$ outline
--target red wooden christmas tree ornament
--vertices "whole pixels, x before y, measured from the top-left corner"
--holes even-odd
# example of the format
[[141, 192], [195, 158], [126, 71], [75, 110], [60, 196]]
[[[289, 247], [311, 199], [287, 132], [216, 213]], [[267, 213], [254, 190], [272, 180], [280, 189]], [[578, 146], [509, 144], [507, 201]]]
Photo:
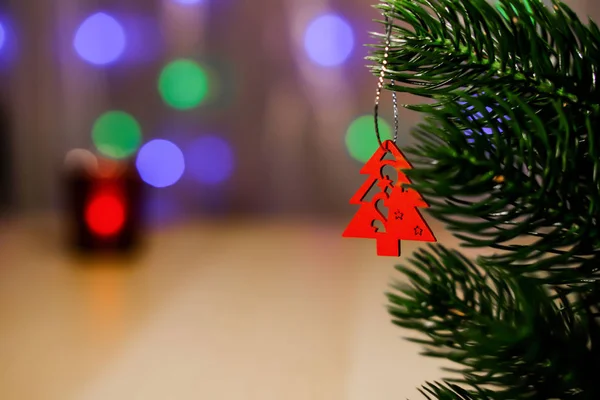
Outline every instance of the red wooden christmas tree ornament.
[[[436, 242], [435, 236], [417, 209], [430, 207], [414, 189], [405, 188], [404, 184], [412, 183], [401, 170], [413, 168], [392, 140], [387, 140], [367, 162], [359, 173], [369, 175], [367, 180], [350, 200], [351, 204], [360, 205], [359, 209], [343, 233], [343, 237], [376, 239], [377, 245], [377, 254], [383, 256], [401, 256], [400, 241], [405, 240]], [[366, 199], [369, 193], [375, 190], [376, 194], [370, 199]], [[391, 177], [385, 171], [395, 171]], [[391, 159], [385, 159], [391, 155]]]

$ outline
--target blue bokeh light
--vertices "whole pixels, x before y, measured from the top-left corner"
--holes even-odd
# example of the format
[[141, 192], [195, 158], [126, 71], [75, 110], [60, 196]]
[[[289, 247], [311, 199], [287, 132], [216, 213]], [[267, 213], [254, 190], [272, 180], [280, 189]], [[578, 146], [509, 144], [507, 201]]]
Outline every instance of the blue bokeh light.
[[200, 182], [206, 184], [218, 184], [227, 180], [232, 175], [234, 168], [234, 154], [229, 144], [222, 138], [215, 136], [202, 136], [190, 144], [186, 151], [186, 158], [188, 161], [188, 170], [193, 177]]
[[[471, 122], [477, 120], [484, 118], [484, 115], [480, 112], [476, 112], [471, 116], [467, 116], [467, 120]], [[464, 130], [464, 134], [469, 137], [467, 140], [470, 143], [474, 143], [475, 139], [472, 137], [475, 133], [470, 129]], [[492, 128], [488, 127], [482, 127], [481, 132], [486, 135], [493, 135], [494, 132]], [[503, 120], [511, 120], [507, 115], [502, 118], [497, 118], [496, 121], [500, 124], [502, 124]], [[485, 106], [486, 111], [491, 114], [493, 111], [493, 107]], [[465, 109], [468, 111], [474, 111], [475, 107], [473, 106], [469, 106]], [[504, 131], [498, 126], [498, 132], [501, 133]], [[460, 105], [465, 105], [467, 102], [459, 102]]]
[[73, 44], [77, 52], [81, 58], [90, 63], [97, 65], [104, 65], [109, 64], [117, 60], [124, 52], [126, 45], [126, 37], [124, 29], [118, 21], [114, 18], [105, 13], [100, 12], [88, 17], [79, 27], [75, 35]]
[[304, 44], [307, 53], [311, 60], [317, 64], [322, 66], [329, 67], [337, 66], [346, 61], [352, 52], [354, 47], [354, 36], [351, 26], [342, 18], [333, 14], [325, 14], [314, 19], [308, 26], [305, 33]]
[[4, 46], [6, 38], [6, 31], [3, 25], [0, 22], [0, 49], [1, 51]]
[[170, 186], [178, 182], [185, 170], [185, 162], [183, 153], [175, 144], [169, 141], [161, 139], [155, 139], [145, 144], [139, 151], [136, 161], [136, 166], [142, 180], [153, 187], [162, 188]]

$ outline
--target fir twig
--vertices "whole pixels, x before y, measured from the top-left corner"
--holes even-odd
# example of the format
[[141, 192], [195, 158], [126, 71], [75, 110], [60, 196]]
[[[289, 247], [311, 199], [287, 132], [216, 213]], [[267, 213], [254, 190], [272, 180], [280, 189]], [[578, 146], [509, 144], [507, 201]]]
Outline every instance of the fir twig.
[[[447, 377], [447, 381], [471, 387], [466, 398], [515, 399], [529, 399], [572, 398], [572, 394], [584, 391], [588, 399], [600, 398], [600, 389], [595, 383], [594, 371], [600, 368], [600, 358], [594, 345], [600, 338], [598, 321], [591, 308], [597, 298], [582, 296], [585, 312], [578, 312], [563, 289], [554, 300], [549, 290], [524, 277], [509, 276], [499, 270], [487, 269], [486, 273], [459, 253], [438, 245], [434, 245], [415, 253], [408, 266], [400, 266], [396, 268], [409, 278], [410, 284], [393, 284], [393, 292], [387, 293], [394, 324], [421, 332], [427, 339], [415, 338], [409, 340], [426, 345], [423, 355], [448, 359], [460, 366], [449, 371], [461, 374]], [[439, 391], [441, 398], [448, 398], [448, 387]]]
[[[409, 265], [397, 267], [410, 281], [410, 285], [396, 285], [388, 295], [395, 324], [423, 333], [428, 339], [410, 339], [427, 346], [425, 355], [450, 359], [459, 365], [453, 376], [441, 383], [427, 383], [420, 391], [429, 399], [600, 399], [593, 372], [600, 366], [598, 318], [600, 299], [600, 145], [595, 131], [600, 124], [599, 86], [600, 30], [593, 21], [583, 24], [572, 10], [556, 0], [549, 9], [538, 0], [499, 0], [494, 7], [486, 0], [383, 0], [377, 7], [394, 22], [385, 77], [396, 81], [386, 89], [412, 94], [429, 100], [424, 104], [404, 105], [426, 116], [415, 132], [419, 144], [408, 150], [416, 167], [405, 172], [430, 205], [431, 214], [446, 224], [464, 246], [495, 249], [492, 255], [481, 255], [474, 264], [459, 253], [437, 245], [415, 253]], [[384, 37], [374, 33], [379, 42], [369, 59], [375, 62], [371, 70], [378, 75], [382, 69]]]

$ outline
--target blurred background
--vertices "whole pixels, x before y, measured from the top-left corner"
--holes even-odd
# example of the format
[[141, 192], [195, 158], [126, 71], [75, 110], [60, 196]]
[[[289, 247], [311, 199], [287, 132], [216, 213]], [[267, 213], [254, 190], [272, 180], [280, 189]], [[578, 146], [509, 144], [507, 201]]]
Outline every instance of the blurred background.
[[[61, 0], [51, 1], [3, 0], [0, 9], [0, 398], [17, 400], [80, 399], [389, 399], [416, 395], [415, 386], [439, 376], [439, 364], [418, 356], [418, 349], [400, 339], [407, 334], [390, 325], [383, 294], [393, 275], [395, 259], [376, 257], [374, 241], [340, 238], [356, 207], [347, 202], [365, 180], [358, 170], [377, 148], [371, 116], [377, 80], [365, 69], [369, 31], [380, 30], [370, 1], [278, 0], [247, 2], [236, 0]], [[398, 146], [411, 144], [409, 132], [419, 120], [417, 115], [400, 109]], [[383, 95], [381, 124], [385, 136], [391, 135], [392, 112], [390, 95]], [[566, 1], [582, 16], [600, 16], [593, 0]], [[446, 244], [455, 240], [429, 217], [438, 239]], [[405, 242], [402, 251], [407, 255], [420, 244]]]
[[[4, 175], [0, 188], [4, 201], [14, 210], [56, 210], [62, 206], [58, 170], [70, 149], [85, 149], [104, 157], [133, 160], [146, 159], [144, 166], [136, 166], [149, 187], [145, 214], [151, 224], [173, 222], [198, 214], [313, 214], [350, 213], [353, 208], [346, 202], [362, 178], [341, 171], [355, 171], [369, 151], [363, 150], [365, 142], [373, 142], [374, 136], [367, 133], [373, 123], [360, 117], [371, 114], [376, 82], [365, 68], [369, 30], [377, 29], [372, 5], [361, 0], [337, 5], [329, 2], [263, 1], [258, 5], [226, 0], [189, 0], [135, 1], [50, 2], [32, 9], [25, 1], [3, 6], [1, 46], [3, 87]], [[400, 136], [404, 142], [415, 117], [403, 113]], [[392, 110], [389, 106], [383, 116], [388, 120]]]

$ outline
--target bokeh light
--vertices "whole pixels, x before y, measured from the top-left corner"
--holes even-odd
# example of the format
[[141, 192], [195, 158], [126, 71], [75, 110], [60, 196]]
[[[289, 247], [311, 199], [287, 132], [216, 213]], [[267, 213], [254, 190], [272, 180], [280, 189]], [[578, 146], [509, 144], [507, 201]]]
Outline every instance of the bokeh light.
[[204, 0], [173, 0], [174, 2], [179, 4], [188, 5], [199, 4], [204, 2]]
[[[484, 115], [480, 112], [476, 112], [466, 118], [470, 121], [480, 120], [484, 118]], [[475, 139], [472, 137], [474, 134], [473, 130], [467, 129], [463, 131], [465, 135], [468, 136], [467, 141], [470, 143], [474, 143]], [[493, 129], [489, 127], [481, 127], [481, 133], [488, 135], [493, 135]], [[475, 110], [475, 107], [471, 105], [466, 107], [466, 110], [471, 112]], [[493, 107], [485, 106], [486, 111], [489, 113], [493, 113]], [[498, 118], [496, 122], [503, 123], [503, 118]], [[467, 103], [465, 102], [459, 102], [459, 104], [464, 105]], [[497, 129], [501, 133], [504, 131], [500, 128]], [[509, 119], [508, 117], [504, 117], [504, 119]]]
[[206, 97], [209, 91], [208, 78], [206, 73], [195, 61], [184, 59], [178, 59], [166, 65], [159, 76], [158, 89], [165, 103], [174, 108], [182, 110], [194, 108], [198, 106]]
[[126, 36], [123, 28], [116, 19], [105, 13], [100, 12], [88, 17], [80, 26], [75, 35], [74, 42], [74, 47], [81, 58], [90, 63], [97, 65], [104, 65], [109, 64], [115, 61], [121, 56], [125, 49], [126, 45]]
[[65, 169], [69, 171], [73, 171], [77, 172], [83, 169], [90, 174], [95, 174], [98, 170], [99, 163], [98, 162], [98, 158], [90, 151], [86, 149], [72, 149], [66, 155], [64, 161]]
[[114, 194], [106, 193], [93, 198], [88, 205], [85, 211], [85, 219], [88, 226], [95, 234], [102, 236], [112, 236], [119, 232], [124, 225], [125, 221], [125, 208], [122, 199]]
[[[499, 0], [496, 0], [495, 5], [496, 8], [499, 12], [506, 20], [510, 20], [510, 18], [506, 12], [504, 4]], [[530, 15], [530, 18], [533, 23], [535, 23], [535, 19], [532, 15], [533, 13], [533, 9], [530, 3], [530, 0], [523, 0], [523, 4]], [[518, 11], [516, 7], [514, 5], [510, 5], [510, 7], [515, 14], [518, 15]], [[549, 1], [544, 3], [549, 3]]]
[[202, 183], [209, 184], [217, 184], [229, 179], [233, 172], [234, 168], [234, 154], [228, 142], [221, 138], [216, 136], [202, 136], [194, 141], [186, 150], [186, 157], [188, 170], [193, 177]]
[[116, 159], [120, 159], [128, 157], [135, 153], [141, 144], [142, 135], [140, 126], [136, 119], [126, 112], [118, 111], [110, 111], [105, 113], [97, 119], [92, 129], [92, 139], [96, 147], [101, 154], [108, 157]]
[[150, 185], [158, 188], [162, 188], [170, 186], [178, 182], [185, 170], [185, 162], [183, 153], [175, 144], [169, 141], [161, 139], [155, 139], [145, 144], [140, 150], [137, 157], [136, 164], [139, 173], [143, 181]]
[[[363, 162], [368, 161], [378, 148], [379, 144], [375, 133], [374, 120], [373, 115], [364, 115], [354, 120], [347, 129], [345, 140], [348, 151], [351, 157], [358, 161]], [[391, 127], [387, 122], [379, 117], [378, 123], [380, 135], [382, 141], [392, 139]]]
[[1, 51], [4, 46], [6, 38], [6, 31], [1, 22], [0, 24], [0, 49]]
[[339, 65], [348, 59], [354, 47], [354, 36], [351, 26], [342, 18], [333, 14], [326, 14], [318, 17], [309, 24], [306, 30], [304, 40], [304, 45], [307, 53], [312, 61], [321, 66], [330, 67]]

